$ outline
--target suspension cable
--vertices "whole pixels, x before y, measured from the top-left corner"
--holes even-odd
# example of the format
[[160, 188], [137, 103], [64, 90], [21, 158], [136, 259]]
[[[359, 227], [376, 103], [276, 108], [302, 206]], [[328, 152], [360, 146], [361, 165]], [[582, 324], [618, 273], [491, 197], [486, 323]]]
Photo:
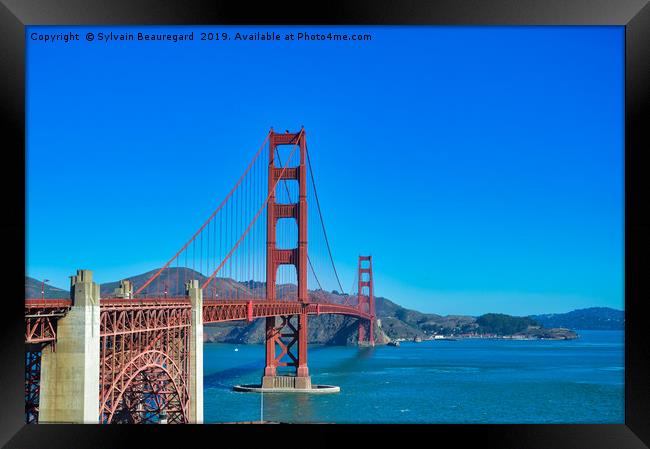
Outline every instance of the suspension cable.
[[192, 237], [166, 264], [151, 278], [135, 292], [135, 295], [139, 293], [151, 283], [155, 279], [160, 275], [160, 273], [168, 267], [195, 239], [202, 231], [205, 227], [223, 207], [238, 187], [258, 157], [270, 137], [271, 133], [270, 130], [264, 141], [250, 163], [245, 171], [220, 205], [210, 216], [197, 232]]
[[[235, 244], [228, 254], [217, 268], [203, 284], [200, 288], [205, 289], [213, 279], [226, 262], [232, 255], [258, 218], [261, 212], [267, 205], [273, 191], [274, 192], [277, 185], [282, 178], [287, 168], [286, 165], [281, 171], [271, 190], [266, 197], [264, 202], [257, 212], [255, 216], [244, 232]], [[299, 143], [296, 143], [293, 148], [292, 153], [288, 156], [290, 161]], [[295, 142], [299, 142], [303, 134], [303, 130], [301, 130]]]
[[305, 147], [309, 169], [311, 179], [315, 197], [320, 220], [322, 227], [327, 248], [332, 267], [340, 289], [342, 293], [345, 293], [342, 287], [334, 262], [330, 246], [325, 227], [318, 196], [314, 179], [313, 171], [310, 160], [309, 151], [305, 142]]

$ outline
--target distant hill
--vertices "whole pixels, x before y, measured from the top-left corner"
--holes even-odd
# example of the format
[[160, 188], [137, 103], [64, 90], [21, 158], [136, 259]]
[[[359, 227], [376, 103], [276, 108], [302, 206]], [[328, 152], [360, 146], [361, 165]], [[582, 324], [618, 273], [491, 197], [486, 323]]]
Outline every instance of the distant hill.
[[25, 298], [40, 298], [43, 296], [46, 298], [56, 299], [69, 298], [69, 290], [64, 290], [60, 288], [54, 287], [46, 283], [44, 285], [44, 296], [41, 292], [43, 287], [42, 281], [26, 276], [25, 279]]
[[530, 317], [545, 327], [561, 327], [578, 330], [624, 330], [624, 311], [605, 307], [593, 307], [591, 308], [579, 309], [567, 313], [535, 315]]

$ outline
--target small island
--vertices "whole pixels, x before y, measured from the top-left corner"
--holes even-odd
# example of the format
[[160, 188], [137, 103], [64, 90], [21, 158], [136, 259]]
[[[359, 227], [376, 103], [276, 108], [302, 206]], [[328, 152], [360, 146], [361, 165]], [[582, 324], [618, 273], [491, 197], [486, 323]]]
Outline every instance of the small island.
[[393, 341], [407, 341], [420, 342], [426, 340], [490, 339], [529, 340], [570, 340], [578, 338], [578, 333], [567, 328], [546, 328], [539, 324], [533, 319], [529, 317], [519, 317], [503, 314], [489, 313], [476, 318], [468, 317], [442, 317], [434, 322], [429, 321], [421, 324], [420, 328], [425, 335], [405, 336], [391, 330], [395, 327], [389, 324], [388, 329], [383, 329], [385, 335]]

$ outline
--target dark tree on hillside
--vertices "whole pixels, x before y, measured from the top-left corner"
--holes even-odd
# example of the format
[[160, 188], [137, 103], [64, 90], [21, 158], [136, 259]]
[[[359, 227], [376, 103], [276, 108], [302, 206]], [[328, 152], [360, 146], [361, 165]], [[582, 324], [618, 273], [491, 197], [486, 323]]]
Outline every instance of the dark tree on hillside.
[[537, 326], [538, 324], [532, 319], [528, 317], [516, 317], [502, 314], [488, 313], [477, 318], [476, 322], [479, 326], [479, 330], [483, 333], [493, 333], [499, 335], [509, 335], [517, 333], [527, 329], [528, 326]]

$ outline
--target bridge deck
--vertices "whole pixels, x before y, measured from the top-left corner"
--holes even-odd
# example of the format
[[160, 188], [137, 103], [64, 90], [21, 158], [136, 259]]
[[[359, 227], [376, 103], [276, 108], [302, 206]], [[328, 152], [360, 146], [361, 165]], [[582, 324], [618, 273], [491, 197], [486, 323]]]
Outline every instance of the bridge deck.
[[[310, 315], [331, 314], [340, 314], [370, 320], [370, 315], [353, 306], [329, 303], [303, 303], [296, 301], [269, 301], [265, 299], [251, 300], [203, 300], [203, 324], [231, 321], [251, 320], [267, 317], [299, 314], [305, 312]], [[56, 332], [55, 321], [66, 314], [73, 302], [69, 299], [53, 299], [27, 298], [25, 302], [26, 331], [25, 338], [25, 343], [46, 343], [56, 340]], [[146, 298], [125, 299], [117, 298], [101, 298], [100, 303], [100, 309], [103, 314], [122, 311], [142, 312], [167, 311], [174, 309], [187, 309], [191, 307], [188, 297], [150, 297]], [[131, 329], [131, 332], [147, 330], [148, 326], [141, 329]], [[177, 323], [177, 325], [189, 325], [189, 323]]]

